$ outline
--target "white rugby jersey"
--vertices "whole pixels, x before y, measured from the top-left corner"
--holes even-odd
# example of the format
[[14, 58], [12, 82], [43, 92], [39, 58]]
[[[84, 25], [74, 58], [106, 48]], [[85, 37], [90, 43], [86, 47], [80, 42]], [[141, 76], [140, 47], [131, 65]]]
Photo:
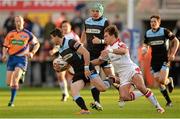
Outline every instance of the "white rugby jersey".
[[64, 37], [67, 39], [73, 39], [79, 41], [80, 41], [80, 39], [78, 35], [72, 31], [71, 32], [67, 34], [66, 33]]
[[[116, 72], [120, 72], [126, 70], [128, 70], [129, 66], [137, 66], [131, 59], [129, 53], [128, 51], [128, 53], [121, 55], [119, 54], [109, 53], [108, 56], [114, 68], [115, 73]], [[114, 45], [109, 45], [105, 48], [108, 50], [108, 49], [112, 49], [125, 48], [125, 47], [127, 48], [126, 44], [124, 43], [119, 39], [116, 39], [118, 40], [114, 43], [112, 44]]]

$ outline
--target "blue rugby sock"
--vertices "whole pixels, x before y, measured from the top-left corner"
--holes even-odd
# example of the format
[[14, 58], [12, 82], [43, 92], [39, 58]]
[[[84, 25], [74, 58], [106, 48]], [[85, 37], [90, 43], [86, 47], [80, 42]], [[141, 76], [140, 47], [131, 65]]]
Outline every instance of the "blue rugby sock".
[[17, 89], [15, 88], [11, 88], [11, 96], [10, 103], [13, 103], [16, 96]]

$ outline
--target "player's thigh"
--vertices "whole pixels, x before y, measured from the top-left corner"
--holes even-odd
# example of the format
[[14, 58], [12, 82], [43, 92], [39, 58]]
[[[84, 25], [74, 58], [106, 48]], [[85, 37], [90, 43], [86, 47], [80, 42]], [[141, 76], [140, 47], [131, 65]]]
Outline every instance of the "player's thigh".
[[79, 95], [79, 91], [83, 88], [85, 84], [83, 80], [78, 80], [76, 81], [71, 84], [71, 92], [72, 96], [74, 96]]
[[6, 77], [6, 82], [9, 86], [11, 83], [12, 78], [13, 80], [13, 71], [7, 71], [6, 74], [7, 79]]
[[159, 75], [160, 73], [161, 80], [163, 80], [163, 81], [168, 78], [169, 72], [169, 68], [167, 67], [165, 67], [161, 69]]
[[19, 80], [22, 75], [23, 71], [23, 69], [19, 67], [16, 67], [13, 74], [13, 79], [14, 79], [17, 84]]
[[108, 68], [104, 67], [103, 70], [106, 76], [110, 76], [114, 74], [112, 68], [113, 67], [106, 67]]
[[95, 86], [98, 90], [102, 92], [106, 90], [108, 88], [106, 86], [99, 76], [95, 77], [95, 78], [90, 80], [91, 85]]
[[146, 93], [147, 89], [144, 82], [143, 77], [141, 74], [137, 74], [137, 73], [132, 77], [132, 81], [134, 85], [135, 84], [138, 90], [140, 90], [144, 95]]

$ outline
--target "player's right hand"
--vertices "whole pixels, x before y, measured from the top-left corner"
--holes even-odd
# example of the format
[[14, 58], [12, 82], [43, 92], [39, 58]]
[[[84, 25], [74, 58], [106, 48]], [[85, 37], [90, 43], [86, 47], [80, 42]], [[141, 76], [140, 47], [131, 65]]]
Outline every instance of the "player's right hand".
[[90, 78], [91, 73], [90, 70], [85, 70], [84, 73], [86, 78], [89, 79], [90, 79]]
[[7, 57], [8, 56], [4, 55], [2, 57], [2, 62], [6, 63], [5, 62], [7, 61]]

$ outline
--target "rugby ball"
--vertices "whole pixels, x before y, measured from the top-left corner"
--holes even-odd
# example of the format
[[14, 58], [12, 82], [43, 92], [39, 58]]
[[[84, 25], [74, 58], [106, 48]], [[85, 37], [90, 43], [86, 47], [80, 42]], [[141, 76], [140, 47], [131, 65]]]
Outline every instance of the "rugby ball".
[[54, 71], [61, 72], [67, 70], [69, 67], [68, 63], [61, 58], [63, 57], [57, 57], [59, 58], [55, 58], [53, 61], [53, 68], [56, 70]]

